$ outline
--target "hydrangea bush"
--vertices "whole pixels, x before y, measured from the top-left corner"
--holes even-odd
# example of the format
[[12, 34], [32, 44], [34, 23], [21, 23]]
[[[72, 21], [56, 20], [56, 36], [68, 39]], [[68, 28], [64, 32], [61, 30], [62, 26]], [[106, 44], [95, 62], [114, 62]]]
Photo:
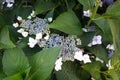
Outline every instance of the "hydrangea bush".
[[120, 75], [119, 77], [120, 71], [120, 33], [120, 0], [1, 0], [0, 3], [0, 80], [120, 80]]

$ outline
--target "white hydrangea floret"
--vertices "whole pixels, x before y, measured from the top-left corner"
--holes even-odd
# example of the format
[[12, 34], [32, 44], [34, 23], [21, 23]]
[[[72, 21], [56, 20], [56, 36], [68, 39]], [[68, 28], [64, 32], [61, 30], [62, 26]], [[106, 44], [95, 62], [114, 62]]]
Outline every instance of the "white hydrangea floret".
[[16, 31], [19, 33], [21, 33], [25, 31], [23, 30], [25, 29], [21, 28], [20, 29]]
[[35, 11], [33, 10], [31, 14], [29, 15], [33, 17], [34, 17]]
[[48, 34], [43, 38], [46, 40], [50, 39], [49, 38], [49, 34]]
[[91, 62], [90, 57], [88, 54], [84, 54], [83, 57], [83, 61], [86, 65], [86, 63], [90, 63]]
[[112, 50], [114, 50], [114, 45], [112, 44], [108, 44], [106, 48]]
[[16, 22], [17, 23], [13, 23], [13, 26], [16, 28], [20, 25]]
[[18, 16], [17, 19], [18, 21], [22, 21], [23, 20], [22, 17]]
[[23, 37], [27, 37], [28, 36], [28, 32], [25, 31], [21, 33]]
[[32, 19], [32, 17], [30, 16], [26, 17], [29, 19]]
[[55, 70], [58, 71], [62, 69], [61, 65], [62, 67], [62, 57], [60, 57], [60, 58], [56, 60], [55, 65]]
[[102, 40], [101, 42], [102, 36], [100, 35], [96, 36], [94, 36], [92, 40], [92, 45], [102, 44]]
[[38, 41], [35, 39], [31, 37], [29, 37], [29, 43], [28, 44], [30, 48], [32, 48], [36, 45]]
[[79, 60], [77, 61], [82, 61], [83, 59], [83, 50], [78, 50], [80, 51], [75, 52], [74, 59]]
[[91, 14], [90, 10], [86, 10], [88, 11], [83, 11], [83, 15], [87, 17], [90, 17], [91, 15]]
[[53, 18], [52, 20], [52, 17], [49, 17], [48, 20], [48, 22], [52, 22]]
[[41, 39], [42, 37], [42, 33], [37, 33], [36, 35], [36, 39]]
[[7, 7], [9, 8], [13, 6], [13, 3], [7, 3]]

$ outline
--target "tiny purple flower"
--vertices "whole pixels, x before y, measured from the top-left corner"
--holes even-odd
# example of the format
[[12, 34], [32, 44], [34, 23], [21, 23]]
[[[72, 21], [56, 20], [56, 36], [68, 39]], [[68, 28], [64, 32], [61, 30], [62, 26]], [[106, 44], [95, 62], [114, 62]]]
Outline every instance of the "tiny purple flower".
[[114, 0], [104, 0], [102, 1], [109, 5], [113, 4]]
[[113, 56], [114, 52], [113, 50], [108, 50], [108, 57], [111, 58]]

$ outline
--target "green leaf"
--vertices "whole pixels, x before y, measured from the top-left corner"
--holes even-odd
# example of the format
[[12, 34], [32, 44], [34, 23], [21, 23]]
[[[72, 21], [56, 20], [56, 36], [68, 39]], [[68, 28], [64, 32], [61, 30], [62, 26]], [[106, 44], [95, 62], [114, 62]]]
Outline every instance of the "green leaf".
[[43, 0], [39, 2], [35, 8], [35, 13], [38, 14], [45, 12], [52, 9], [56, 7], [56, 6], [53, 2], [49, 1], [48, 1]]
[[7, 24], [4, 16], [0, 11], [0, 28], [5, 26]]
[[57, 80], [74, 80], [72, 79], [76, 80], [80, 80], [78, 76], [77, 75], [77, 71], [80, 71], [78, 69], [78, 65], [73, 62], [65, 62], [64, 64], [63, 62], [62, 69], [61, 71], [57, 71], [56, 74]]
[[115, 52], [118, 54], [120, 54], [120, 19], [109, 19], [108, 21], [110, 25], [110, 28], [112, 33], [114, 46], [115, 48]]
[[119, 23], [120, 19], [108, 19], [110, 20], [106, 20], [109, 22], [111, 31], [112, 33], [113, 38], [113, 42], [115, 50], [115, 52], [111, 60], [112, 65], [114, 66], [118, 64], [119, 64], [120, 60], [120, 21]]
[[4, 71], [6, 75], [12, 75], [17, 73], [22, 72], [29, 68], [29, 64], [27, 59], [22, 50], [18, 48], [11, 48], [13, 49], [9, 49], [5, 51], [2, 62], [3, 62], [3, 71]]
[[119, 77], [119, 75], [117, 74], [120, 74], [116, 72], [118, 71], [113, 70], [109, 70], [111, 71], [107, 74], [110, 76], [111, 80], [120, 80]]
[[90, 47], [87, 49], [91, 51], [90, 52], [94, 54], [96, 56], [103, 60], [107, 63], [108, 61], [108, 54], [107, 56], [108, 53], [106, 49], [106, 48], [101, 45], [97, 45], [97, 46]]
[[95, 0], [78, 0], [80, 4], [81, 3], [83, 6], [84, 11], [85, 10], [90, 10], [88, 9], [93, 10], [94, 4], [95, 4]]
[[94, 62], [83, 65], [82, 68], [87, 71], [91, 74], [94, 79], [95, 77], [95, 80], [103, 80], [101, 78], [100, 71], [101, 67], [101, 63], [96, 61], [94, 61]]
[[102, 19], [94, 21], [97, 25], [102, 31], [101, 36], [102, 34], [102, 41], [106, 43], [107, 42], [111, 43], [110, 42], [112, 43], [112, 35], [111, 30], [109, 24], [106, 19]]
[[30, 76], [28, 80], [46, 80], [48, 78], [54, 67], [54, 65], [60, 51], [61, 51], [62, 47], [53, 47], [55, 48], [51, 48], [45, 49], [39, 52], [31, 57], [30, 57], [29, 61], [30, 59], [30, 65], [32, 66], [31, 71], [31, 72]]
[[83, 33], [80, 22], [79, 21], [77, 17], [73, 11], [69, 10], [69, 11], [63, 13], [59, 16], [57, 18], [54, 22], [49, 25], [50, 28], [56, 29], [68, 34], [77, 35], [81, 35]]
[[1, 70], [0, 73], [0, 80], [4, 80], [2, 79], [6, 77], [6, 76]]
[[86, 32], [88, 33], [84, 33], [81, 37], [80, 35], [81, 42], [82, 40], [82, 45], [81, 46], [83, 47], [88, 46], [88, 45], [91, 41], [93, 37], [95, 34], [96, 33], [90, 32]]
[[5, 78], [2, 80], [23, 80], [23, 79], [20, 73], [18, 73], [16, 74]]
[[10, 40], [8, 28], [6, 27], [2, 28], [2, 30], [0, 32], [0, 49], [5, 48], [11, 48], [15, 47], [15, 46], [11, 40]]
[[117, 1], [112, 5], [108, 7], [106, 13], [103, 15], [108, 16], [113, 16], [118, 17], [119, 16], [120, 18], [120, 1], [119, 0]]

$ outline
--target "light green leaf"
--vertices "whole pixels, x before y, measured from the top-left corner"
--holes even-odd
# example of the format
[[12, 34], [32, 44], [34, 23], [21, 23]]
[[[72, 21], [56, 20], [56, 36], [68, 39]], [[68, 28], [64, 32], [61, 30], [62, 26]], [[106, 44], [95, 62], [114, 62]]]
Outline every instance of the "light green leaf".
[[120, 60], [119, 57], [120, 59], [120, 21], [119, 23], [120, 19], [108, 19], [110, 20], [106, 20], [109, 22], [111, 31], [112, 33], [113, 38], [113, 42], [115, 50], [115, 52], [111, 60], [112, 65], [114, 66], [118, 64], [119, 64]]
[[94, 62], [83, 65], [82, 68], [87, 71], [91, 74], [94, 79], [95, 77], [95, 80], [103, 80], [101, 78], [100, 71], [101, 67], [101, 63], [96, 61], [94, 61]]
[[117, 1], [112, 5], [108, 7], [106, 13], [103, 15], [108, 16], [113, 16], [118, 17], [119, 16], [120, 18], [120, 1], [119, 0]]
[[48, 78], [54, 67], [54, 65], [59, 53], [62, 48], [63, 47], [53, 47], [55, 48], [51, 48], [45, 49], [39, 52], [31, 57], [30, 57], [29, 61], [30, 59], [30, 64], [32, 67], [31, 68], [31, 72], [30, 76], [28, 80], [46, 80]]
[[18, 73], [16, 74], [5, 78], [2, 80], [23, 80], [23, 79], [20, 73]]
[[5, 74], [9, 76], [10, 75], [16, 74], [17, 73], [22, 72], [29, 68], [29, 64], [27, 59], [22, 50], [18, 48], [11, 48], [13, 49], [9, 49], [5, 51], [2, 62], [3, 62], [3, 70], [5, 73]]
[[116, 72], [118, 71], [112, 70], [110, 70], [108, 75], [110, 76], [111, 80], [120, 80], [119, 77], [119, 75], [117, 74], [120, 74]]
[[38, 14], [45, 12], [52, 9], [56, 7], [56, 5], [50, 1], [49, 1], [41, 0], [43, 1], [39, 1], [39, 2], [35, 8], [35, 13]]
[[76, 64], [72, 62], [65, 62], [64, 64], [63, 62], [62, 69], [61, 71], [57, 71], [56, 74], [56, 76], [57, 80], [74, 80], [72, 79], [76, 80], [80, 80], [78, 76], [77, 77], [77, 72], [78, 68], [77, 64]]
[[81, 35], [83, 33], [80, 22], [79, 21], [77, 17], [73, 11], [69, 10], [69, 11], [63, 13], [59, 16], [57, 18], [54, 22], [49, 25], [50, 28], [56, 29], [68, 34], [75, 35]]
[[86, 10], [93, 10], [94, 4], [95, 4], [95, 0], [78, 0], [80, 4], [81, 3], [83, 5], [83, 9]]
[[0, 49], [5, 48], [11, 48], [15, 47], [15, 46], [11, 40], [10, 40], [8, 28], [6, 27], [2, 28], [2, 30], [0, 32]]

